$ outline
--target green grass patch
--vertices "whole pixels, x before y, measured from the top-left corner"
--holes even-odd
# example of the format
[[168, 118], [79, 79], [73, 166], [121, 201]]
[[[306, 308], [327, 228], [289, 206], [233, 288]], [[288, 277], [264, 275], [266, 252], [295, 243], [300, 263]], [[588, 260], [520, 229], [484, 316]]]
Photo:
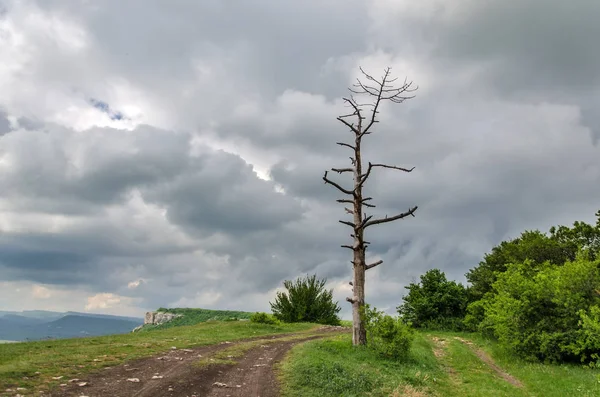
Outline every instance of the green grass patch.
[[387, 359], [366, 348], [353, 348], [350, 335], [343, 335], [332, 338], [304, 343], [293, 348], [278, 369], [283, 386], [283, 397], [323, 397], [342, 396], [346, 397], [363, 396], [381, 397], [386, 396], [425, 396], [432, 386], [446, 376], [437, 361], [428, 342], [419, 334], [413, 342], [411, 356], [401, 361]]
[[[526, 362], [512, 356], [503, 350], [494, 342], [475, 334], [440, 332], [418, 332], [413, 343], [410, 356], [401, 362], [386, 359], [365, 348], [353, 348], [349, 335], [304, 343], [293, 348], [278, 369], [283, 388], [283, 397], [367, 396], [374, 397], [392, 396], [487, 397], [519, 397], [523, 396], [548, 397], [580, 396], [585, 397], [600, 396], [600, 370], [578, 365], [556, 365]], [[477, 349], [487, 353], [501, 372], [511, 376], [520, 382], [520, 386], [513, 385], [497, 371], [480, 359], [476, 353]], [[459, 337], [475, 343], [470, 346], [454, 338]]]
[[[191, 326], [171, 327], [150, 332], [139, 332], [121, 335], [5, 344], [0, 344], [0, 395], [8, 388], [25, 387], [29, 393], [34, 390], [46, 390], [71, 378], [81, 378], [83, 374], [104, 367], [117, 365], [129, 360], [149, 356], [166, 351], [173, 346], [180, 348], [213, 344], [225, 341], [233, 341], [246, 338], [290, 332], [308, 331], [317, 325], [303, 323], [275, 325], [255, 324], [248, 322], [230, 321], [232, 322], [206, 322]], [[58, 376], [65, 376], [60, 380], [52, 380]]]
[[[559, 365], [527, 362], [511, 354], [499, 346], [495, 341], [487, 339], [478, 334], [450, 332], [428, 332], [424, 334], [444, 339], [444, 347], [445, 355], [439, 359], [450, 373], [450, 382], [440, 383], [436, 389], [441, 396], [458, 396], [462, 395], [488, 397], [502, 396], [511, 397], [528, 396], [551, 397], [576, 396], [588, 397], [600, 395], [600, 370], [578, 365]], [[501, 370], [521, 382], [522, 387], [516, 387], [504, 380], [475, 354], [474, 350], [479, 349], [486, 353]], [[457, 337], [474, 342], [470, 347], [455, 338]]]
[[521, 381], [532, 396], [549, 397], [579, 396], [584, 397], [600, 396], [600, 369], [593, 369], [586, 366], [574, 364], [545, 364], [537, 362], [528, 362], [516, 357], [504, 349], [497, 343], [478, 334], [455, 334], [471, 340], [480, 348], [489, 354], [500, 367]]

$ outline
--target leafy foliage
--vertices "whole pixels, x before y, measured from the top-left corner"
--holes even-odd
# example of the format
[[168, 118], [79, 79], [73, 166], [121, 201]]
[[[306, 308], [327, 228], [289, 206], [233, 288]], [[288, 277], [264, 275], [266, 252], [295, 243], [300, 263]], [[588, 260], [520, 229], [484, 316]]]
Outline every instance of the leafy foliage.
[[595, 226], [584, 222], [576, 221], [571, 228], [564, 226], [554, 227], [550, 228], [551, 238], [559, 243], [567, 253], [571, 254], [570, 260], [573, 252], [580, 250], [585, 251], [592, 260], [598, 258], [600, 254], [600, 209], [596, 214], [597, 218], [597, 222]]
[[255, 312], [257, 313], [253, 313], [250, 317], [250, 321], [254, 323], [277, 325], [280, 324], [280, 321], [272, 315], [262, 312]]
[[275, 301], [270, 303], [273, 314], [276, 318], [282, 321], [291, 323], [296, 322], [309, 322], [333, 325], [340, 325], [340, 320], [337, 314], [341, 309], [337, 302], [333, 302], [333, 290], [325, 290], [326, 279], [317, 279], [316, 275], [308, 276], [304, 278], [299, 278], [294, 282], [290, 280], [284, 280], [284, 286], [288, 292], [278, 292]]
[[396, 308], [404, 321], [417, 328], [422, 328], [444, 330], [459, 330], [463, 329], [462, 321], [465, 314], [469, 296], [468, 290], [461, 284], [447, 280], [445, 274], [438, 269], [431, 269], [420, 277], [420, 283], [412, 283], [406, 287], [410, 292], [402, 298], [404, 303]]
[[523, 232], [520, 237], [509, 241], [504, 241], [499, 245], [493, 248], [492, 251], [484, 256], [484, 260], [476, 267], [470, 270], [466, 275], [467, 280], [471, 285], [472, 293], [475, 299], [480, 299], [487, 293], [492, 291], [492, 284], [496, 281], [497, 275], [505, 271], [507, 264], [514, 263], [522, 263], [528, 259], [532, 265], [548, 262], [558, 265], [575, 258], [577, 247], [573, 248], [569, 245], [562, 244], [556, 239], [549, 237], [545, 234], [537, 230]]
[[480, 330], [494, 335], [504, 345], [522, 357], [558, 362], [565, 361], [598, 359], [597, 355], [600, 350], [600, 339], [598, 332], [600, 328], [600, 260], [593, 261], [581, 253], [574, 261], [568, 261], [562, 266], [556, 266], [548, 262], [534, 266], [528, 259], [522, 263], [510, 264], [505, 272], [498, 275], [498, 279], [493, 286], [495, 294], [486, 296], [481, 304], [484, 310], [484, 320], [479, 326]]
[[464, 323], [468, 329], [475, 330], [483, 320], [485, 311], [481, 301], [493, 299], [495, 292], [492, 286], [500, 274], [506, 271], [508, 264], [515, 263], [523, 264], [527, 261], [532, 270], [547, 262], [555, 266], [560, 266], [569, 261], [574, 261], [578, 253], [581, 252], [592, 261], [600, 256], [600, 210], [596, 213], [597, 221], [595, 225], [591, 225], [584, 222], [576, 221], [572, 227], [562, 226], [551, 228], [549, 235], [537, 231], [525, 231], [517, 238], [509, 241], [505, 241], [493, 248], [491, 252], [485, 255], [484, 260], [466, 274], [467, 279], [471, 285], [469, 289], [472, 297], [471, 302], [468, 307]]
[[366, 304], [363, 309], [362, 315], [366, 324], [368, 347], [373, 350], [384, 356], [395, 359], [399, 359], [406, 358], [410, 351], [411, 344], [414, 338], [414, 332], [399, 318], [395, 318]]

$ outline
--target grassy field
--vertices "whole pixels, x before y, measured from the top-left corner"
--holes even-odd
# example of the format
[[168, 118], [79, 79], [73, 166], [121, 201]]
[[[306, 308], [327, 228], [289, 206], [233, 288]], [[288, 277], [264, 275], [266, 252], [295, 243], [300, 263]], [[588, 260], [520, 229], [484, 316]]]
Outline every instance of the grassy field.
[[[475, 334], [421, 332], [416, 335], [410, 357], [402, 361], [395, 361], [382, 358], [368, 349], [356, 349], [352, 347], [350, 334], [341, 335], [297, 345], [277, 368], [282, 381], [284, 397], [387, 396], [510, 397], [533, 396], [546, 397], [580, 396], [585, 397], [600, 396], [600, 370], [574, 365], [549, 365], [523, 362], [506, 353], [494, 343]], [[31, 396], [63, 382], [52, 377], [73, 378], [90, 371], [167, 351], [173, 346], [182, 348], [297, 331], [306, 338], [318, 326], [313, 324], [286, 324], [278, 326], [252, 323], [247, 321], [209, 321], [198, 324], [147, 330], [125, 335], [32, 342], [0, 345], [0, 397], [7, 388], [24, 387]], [[248, 341], [231, 347], [210, 358], [220, 363], [225, 363], [266, 341]]]
[[206, 322], [192, 326], [182, 326], [121, 335], [8, 344], [0, 344], [0, 396], [8, 388], [24, 387], [29, 391], [47, 390], [51, 386], [62, 382], [51, 378], [61, 376], [72, 379], [77, 375], [108, 366], [112, 366], [136, 358], [148, 356], [166, 351], [172, 346], [180, 348], [218, 343], [224, 341], [233, 341], [246, 338], [280, 333], [309, 331], [317, 326], [313, 324], [287, 324], [276, 326], [237, 321]]
[[503, 352], [498, 346], [475, 335], [442, 333], [418, 333], [413, 345], [411, 356], [402, 362], [384, 359], [365, 349], [352, 349], [350, 336], [346, 335], [327, 340], [309, 342], [295, 347], [279, 367], [279, 374], [284, 386], [283, 397], [363, 396], [378, 397], [388, 396], [499, 397], [503, 396], [510, 397], [531, 396], [548, 397], [581, 396], [585, 397], [600, 396], [600, 371], [574, 365], [550, 365], [526, 363]]

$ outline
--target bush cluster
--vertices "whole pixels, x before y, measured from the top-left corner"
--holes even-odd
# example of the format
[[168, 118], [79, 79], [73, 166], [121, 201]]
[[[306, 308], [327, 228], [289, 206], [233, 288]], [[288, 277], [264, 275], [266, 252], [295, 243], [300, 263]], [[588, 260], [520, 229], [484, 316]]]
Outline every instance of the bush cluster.
[[367, 346], [371, 349], [389, 358], [398, 359], [402, 359], [408, 356], [412, 342], [414, 338], [414, 333], [407, 325], [402, 322], [400, 318], [393, 317], [366, 304], [362, 313], [365, 322], [367, 333]]
[[340, 325], [340, 319], [337, 315], [341, 309], [337, 302], [333, 302], [333, 290], [326, 290], [325, 286], [327, 279], [317, 279], [316, 275], [296, 279], [296, 281], [284, 280], [284, 286], [288, 292], [277, 292], [276, 298], [274, 302], [270, 303], [273, 314], [279, 320], [290, 323], [297, 322], [308, 322], [331, 325]]
[[484, 311], [483, 321], [479, 324], [478, 329], [495, 337], [503, 344], [522, 357], [553, 362], [577, 361], [590, 362], [599, 360], [600, 350], [600, 260], [591, 260], [582, 254], [573, 261], [567, 261], [563, 266], [555, 266], [548, 262], [534, 267], [530, 261], [508, 265], [506, 271], [498, 275], [497, 281], [493, 284], [494, 294], [487, 295], [478, 306]]
[[255, 312], [257, 313], [253, 313], [250, 317], [250, 321], [254, 323], [266, 324], [273, 325], [279, 325], [281, 322], [272, 315], [262, 312]]
[[396, 308], [404, 322], [416, 328], [455, 331], [464, 330], [463, 320], [468, 302], [468, 290], [461, 284], [447, 280], [445, 274], [438, 269], [431, 269], [421, 276], [419, 283], [412, 283], [406, 287], [410, 292], [402, 298], [404, 303]]
[[466, 288], [446, 279], [444, 273], [435, 268], [422, 275], [420, 284], [413, 283], [406, 287], [409, 291], [398, 311], [406, 323], [418, 328], [479, 331], [498, 340], [506, 348], [524, 358], [554, 362], [582, 361], [595, 366], [600, 365], [600, 211], [598, 211], [596, 225], [575, 221], [572, 227], [562, 226], [551, 228], [548, 234], [537, 231], [525, 231], [517, 238], [502, 242], [488, 253], [479, 264], [465, 275], [470, 286]]

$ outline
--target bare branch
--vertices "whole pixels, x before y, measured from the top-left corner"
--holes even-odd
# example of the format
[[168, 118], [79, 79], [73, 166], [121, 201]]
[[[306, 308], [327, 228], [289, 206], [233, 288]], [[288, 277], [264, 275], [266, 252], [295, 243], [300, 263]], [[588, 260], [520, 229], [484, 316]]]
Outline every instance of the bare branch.
[[352, 172], [355, 171], [351, 168], [340, 168], [342, 169], [336, 168], [332, 168], [331, 170], [340, 174], [346, 172]]
[[414, 213], [418, 208], [418, 206], [416, 206], [403, 213], [396, 215], [392, 217], [388, 217], [377, 219], [372, 220], [364, 224], [363, 227], [364, 228], [374, 225], [379, 224], [390, 222], [404, 218], [408, 216], [413, 216], [414, 218]]
[[365, 217], [361, 223], [360, 227], [362, 228], [366, 227], [365, 226], [368, 222], [373, 216], [371, 214], [369, 217], [365, 216]]
[[347, 199], [339, 199], [335, 201], [338, 201], [336, 202], [343, 203], [352, 203], [353, 205], [354, 201], [353, 200]]
[[380, 167], [384, 168], [400, 170], [406, 172], [412, 172], [415, 168], [414, 166], [410, 169], [395, 166], [378, 163], [374, 164], [370, 162], [369, 161], [367, 171], [359, 177], [359, 186], [363, 186], [366, 181], [370, 175], [373, 168], [376, 167]]
[[353, 191], [346, 189], [342, 187], [338, 184], [332, 181], [327, 178], [328, 171], [325, 171], [323, 178], [326, 184], [328, 183], [332, 185], [342, 192], [348, 195], [353, 195]]
[[354, 228], [355, 228], [355, 224], [351, 222], [347, 221], [339, 220], [340, 223], [350, 226]]
[[372, 208], [374, 208], [377, 206], [367, 203], [363, 203], [364, 206]]
[[353, 286], [353, 282], [351, 281], [349, 281], [349, 285], [352, 286]]
[[377, 261], [371, 264], [367, 265], [366, 266], [366, 270], [368, 270], [377, 266], [383, 263], [383, 260], [378, 260], [380, 261]]
[[352, 145], [342, 142], [336, 142], [337, 145], [344, 146], [351, 148], [352, 150], [356, 150], [356, 148]]
[[409, 169], [395, 166], [383, 164], [373, 164], [369, 163], [369, 166], [372, 167], [381, 167], [390, 169], [394, 169], [402, 171], [409, 173], [413, 171], [416, 168], [414, 167], [413, 167]]
[[352, 124], [351, 124], [345, 120], [341, 117], [336, 118], [349, 128], [356, 134], [360, 134], [360, 131]]
[[352, 210], [346, 207], [344, 207], [345, 211], [349, 214], [354, 215], [354, 210]]
[[370, 175], [372, 168], [373, 168], [371, 163], [369, 161], [367, 172], [359, 176], [359, 182], [358, 186], [362, 187]]
[[349, 245], [341, 245], [342, 248], [347, 248], [353, 250], [355, 249], [351, 246]]
[[401, 86], [395, 88], [391, 83], [395, 82], [398, 78], [390, 78], [390, 74], [391, 68], [386, 68], [384, 75], [381, 79], [377, 79], [364, 71], [361, 66], [360, 70], [366, 79], [374, 84], [366, 84], [357, 79], [357, 84], [354, 84], [355, 89], [350, 89], [351, 92], [358, 94], [367, 94], [375, 98], [369, 122], [365, 129], [357, 128], [360, 130], [359, 137], [371, 133], [371, 129], [374, 124], [378, 122], [376, 118], [381, 101], [388, 100], [395, 103], [400, 103], [415, 96], [406, 96], [405, 93], [413, 92], [418, 88], [412, 88], [412, 82], [408, 82], [406, 78]]
[[346, 300], [351, 303], [354, 304], [355, 302], [355, 300], [353, 298], [347, 297]]
[[351, 115], [355, 115], [358, 116], [359, 120], [365, 119], [364, 118], [361, 113], [360, 105], [355, 101], [353, 96], [351, 96], [349, 100], [348, 98], [343, 98], [343, 99], [346, 103], [350, 104], [353, 109], [354, 109], [354, 113]]

